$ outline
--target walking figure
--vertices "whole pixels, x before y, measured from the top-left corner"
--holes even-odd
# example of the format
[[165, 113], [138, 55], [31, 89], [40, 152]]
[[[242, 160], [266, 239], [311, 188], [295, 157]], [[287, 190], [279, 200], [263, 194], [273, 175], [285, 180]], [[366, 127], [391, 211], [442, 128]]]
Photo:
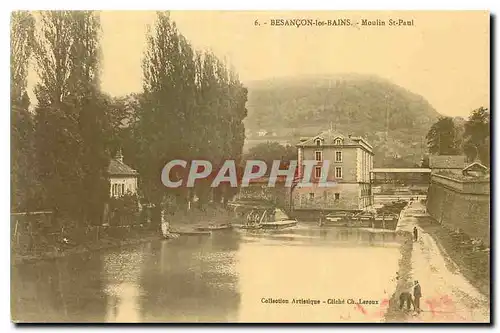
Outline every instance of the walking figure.
[[404, 307], [404, 306], [406, 302], [406, 309], [409, 311], [411, 309], [412, 301], [412, 297], [410, 292], [406, 291], [405, 291], [401, 293], [399, 298], [400, 304], [399, 308], [401, 311]]
[[416, 279], [415, 281], [415, 285], [413, 290], [414, 302], [414, 308], [417, 313], [420, 313], [420, 299], [422, 296], [421, 291], [421, 287], [418, 281]]
[[414, 241], [417, 241], [418, 239], [418, 230], [415, 226], [413, 229]]

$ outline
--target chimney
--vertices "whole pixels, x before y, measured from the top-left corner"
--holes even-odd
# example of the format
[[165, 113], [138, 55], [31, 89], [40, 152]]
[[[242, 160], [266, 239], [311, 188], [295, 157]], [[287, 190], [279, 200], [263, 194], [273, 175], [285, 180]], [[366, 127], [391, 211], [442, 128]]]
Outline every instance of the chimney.
[[123, 163], [123, 157], [121, 149], [120, 148], [117, 152], [115, 159], [122, 163]]

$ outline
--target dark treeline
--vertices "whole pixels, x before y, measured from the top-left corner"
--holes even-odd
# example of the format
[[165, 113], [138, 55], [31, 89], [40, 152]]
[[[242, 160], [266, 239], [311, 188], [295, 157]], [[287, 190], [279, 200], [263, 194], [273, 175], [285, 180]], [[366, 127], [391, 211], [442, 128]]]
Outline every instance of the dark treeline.
[[[469, 118], [466, 120], [459, 118], [441, 117], [431, 127], [426, 137], [429, 151], [430, 154], [437, 155], [465, 155], [469, 161], [480, 160], [485, 166], [490, 166], [490, 113], [488, 109], [483, 107], [479, 107], [471, 112]], [[428, 165], [428, 158], [425, 158], [424, 164]]]
[[[244, 139], [243, 120], [246, 116], [247, 89], [242, 85], [234, 71], [211, 53], [196, 51], [179, 31], [166, 12], [158, 12], [155, 27], [148, 32], [146, 49], [143, 59], [143, 92], [119, 98], [113, 98], [100, 91], [100, 28], [99, 13], [90, 11], [45, 11], [36, 13], [36, 19], [30, 12], [16, 12], [12, 14], [11, 39], [12, 168], [11, 175], [12, 197], [12, 211], [27, 211], [48, 209], [83, 223], [101, 223], [104, 206], [109, 197], [109, 183], [106, 172], [110, 160], [118, 149], [122, 149], [125, 157], [124, 161], [139, 172], [139, 195], [143, 203], [153, 203], [157, 208], [168, 202], [171, 210], [182, 208], [196, 195], [201, 206], [210, 201], [220, 202], [231, 198], [235, 190], [223, 184], [214, 190], [205, 182], [197, 182], [195, 188], [167, 189], [161, 182], [161, 170], [167, 162], [174, 159], [206, 159], [217, 165], [230, 158], [240, 162]], [[27, 73], [31, 59], [35, 65], [39, 79], [35, 89], [37, 104], [29, 111], [30, 102], [27, 93]], [[179, 169], [175, 169], [173, 178], [182, 176]], [[35, 20], [40, 28], [35, 30]]]

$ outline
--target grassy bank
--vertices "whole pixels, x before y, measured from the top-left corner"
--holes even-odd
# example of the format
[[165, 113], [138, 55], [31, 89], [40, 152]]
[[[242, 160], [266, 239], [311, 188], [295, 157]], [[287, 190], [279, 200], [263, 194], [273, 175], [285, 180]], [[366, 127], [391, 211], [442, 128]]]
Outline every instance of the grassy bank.
[[449, 257], [458, 267], [463, 276], [484, 295], [488, 298], [490, 297], [490, 253], [484, 248], [475, 246], [469, 238], [463, 234], [458, 234], [448, 229], [431, 218], [418, 218], [418, 224], [422, 229], [434, 238], [441, 248], [446, 253], [445, 257]]
[[411, 260], [413, 245], [412, 237], [411, 233], [405, 232], [398, 233], [398, 238], [401, 244], [400, 245], [401, 257], [399, 261], [399, 278], [397, 282], [396, 289], [389, 301], [389, 306], [385, 315], [385, 322], [406, 322], [407, 314], [399, 309], [399, 294], [408, 287], [412, 280], [411, 273]]

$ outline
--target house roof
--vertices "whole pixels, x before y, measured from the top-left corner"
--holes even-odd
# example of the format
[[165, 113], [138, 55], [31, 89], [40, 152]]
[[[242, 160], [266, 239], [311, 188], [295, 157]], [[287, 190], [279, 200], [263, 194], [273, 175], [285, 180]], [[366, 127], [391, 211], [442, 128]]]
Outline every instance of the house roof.
[[137, 176], [138, 172], [122, 162], [116, 159], [111, 159], [110, 163], [108, 167], [108, 174], [111, 175], [120, 175]]
[[308, 138], [300, 140], [302, 141], [296, 145], [299, 146], [316, 146], [316, 141], [319, 137], [319, 139], [323, 140], [322, 145], [335, 145], [335, 140], [339, 138], [343, 141], [342, 145], [359, 145], [361, 140], [365, 144], [370, 148], [372, 148], [365, 139], [359, 137], [347, 135], [331, 130], [327, 130], [313, 137]]
[[440, 155], [438, 156], [429, 156], [429, 167], [432, 169], [458, 169], [462, 170], [466, 164], [466, 156], [460, 155]]
[[479, 162], [475, 161], [464, 168], [463, 171], [476, 170], [478, 170], [487, 171], [488, 169], [489, 168]]

